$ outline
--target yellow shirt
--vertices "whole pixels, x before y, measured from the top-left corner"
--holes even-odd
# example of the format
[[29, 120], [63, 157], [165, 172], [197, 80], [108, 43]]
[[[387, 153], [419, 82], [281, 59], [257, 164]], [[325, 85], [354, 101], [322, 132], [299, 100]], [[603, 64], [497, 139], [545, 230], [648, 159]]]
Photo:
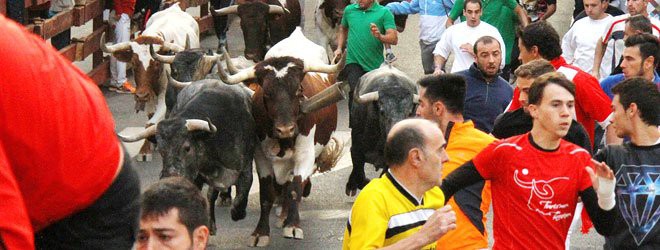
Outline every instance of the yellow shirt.
[[[424, 194], [423, 198], [419, 201], [401, 185], [397, 181], [388, 171], [379, 178], [373, 179], [360, 193], [356, 199], [350, 214], [344, 236], [343, 249], [373, 249], [391, 245], [410, 236], [420, 230], [422, 225], [426, 222], [427, 218], [444, 205], [444, 195], [439, 188], [435, 187]], [[424, 247], [423, 249], [435, 249], [435, 242]]]

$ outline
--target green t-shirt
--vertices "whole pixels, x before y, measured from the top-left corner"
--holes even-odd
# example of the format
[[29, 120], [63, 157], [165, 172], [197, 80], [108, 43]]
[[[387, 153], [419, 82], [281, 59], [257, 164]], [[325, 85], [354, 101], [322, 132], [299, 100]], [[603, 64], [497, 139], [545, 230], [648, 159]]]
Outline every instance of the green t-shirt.
[[[514, 11], [514, 9], [518, 6], [516, 0], [482, 0], [483, 6], [481, 20], [497, 28], [504, 41], [506, 50], [505, 63], [509, 64], [511, 60], [511, 54], [513, 46], [517, 46], [515, 40], [516, 30], [518, 19]], [[462, 21], [466, 20], [462, 15], [464, 7], [464, 0], [456, 0], [450, 12], [449, 16], [452, 20], [456, 20], [460, 16]]]
[[348, 29], [347, 46], [346, 64], [355, 63], [359, 64], [365, 71], [370, 71], [380, 67], [384, 60], [383, 53], [383, 44], [371, 34], [370, 24], [373, 23], [377, 25], [381, 34], [385, 34], [387, 29], [396, 29], [393, 14], [386, 8], [375, 2], [374, 2], [370, 8], [366, 10], [361, 10], [358, 4], [353, 4], [349, 5], [345, 8], [343, 17], [341, 23], [343, 27]]

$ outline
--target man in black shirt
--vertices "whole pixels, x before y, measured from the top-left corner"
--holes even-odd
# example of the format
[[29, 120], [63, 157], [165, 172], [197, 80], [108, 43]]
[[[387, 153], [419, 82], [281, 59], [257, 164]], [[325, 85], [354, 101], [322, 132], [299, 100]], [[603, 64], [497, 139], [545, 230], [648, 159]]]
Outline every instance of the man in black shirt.
[[606, 163], [615, 173], [616, 185], [615, 190], [617, 203], [615, 207], [618, 212], [615, 219], [615, 224], [620, 226], [615, 228], [610, 236], [606, 236], [605, 249], [660, 249], [660, 227], [657, 223], [660, 219], [660, 201], [660, 192], [656, 191], [660, 184], [658, 177], [660, 173], [660, 131], [658, 127], [660, 123], [660, 93], [654, 83], [642, 78], [630, 78], [615, 86], [612, 90], [615, 95], [612, 104], [614, 118], [613, 122], [617, 136], [622, 137], [629, 137], [631, 141], [620, 145], [609, 145], [598, 152], [594, 157], [597, 161]]
[[[538, 77], [546, 73], [555, 71], [554, 67], [547, 61], [542, 59], [537, 59], [520, 66], [514, 73], [517, 78], [517, 87], [520, 91], [520, 101], [523, 107], [514, 111], [501, 114], [496, 120], [491, 134], [497, 138], [502, 139], [517, 135], [523, 134], [529, 132], [532, 128], [533, 123], [532, 118], [527, 110], [528, 102], [528, 97], [527, 93], [533, 81]], [[591, 153], [591, 146], [588, 135], [583, 127], [577, 121], [573, 120], [567, 134], [562, 138], [585, 149]]]

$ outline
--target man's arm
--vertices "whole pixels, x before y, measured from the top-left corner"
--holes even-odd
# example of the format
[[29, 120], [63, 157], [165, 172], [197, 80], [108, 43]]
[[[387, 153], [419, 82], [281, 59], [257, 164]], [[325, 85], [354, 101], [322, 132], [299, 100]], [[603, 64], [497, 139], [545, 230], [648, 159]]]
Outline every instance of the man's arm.
[[440, 188], [443, 192], [445, 196], [445, 200], [449, 200], [457, 191], [463, 189], [463, 188], [484, 180], [484, 178], [478, 171], [472, 160], [470, 160], [462, 165], [447, 176], [443, 180]]
[[339, 25], [339, 28], [337, 32], [337, 48], [334, 52], [334, 56], [333, 60], [339, 57], [345, 47], [346, 39], [347, 39], [348, 29], [342, 25]]
[[447, 205], [437, 210], [428, 218], [426, 222], [419, 231], [409, 237], [402, 240], [392, 245], [382, 248], [383, 250], [408, 249], [420, 249], [427, 245], [436, 241], [448, 232], [456, 228], [456, 218], [455, 213], [449, 205]]
[[557, 5], [555, 4], [549, 4], [545, 13], [540, 19], [542, 20], [546, 20], [552, 16], [555, 13]]
[[592, 160], [593, 166], [595, 168], [586, 167], [587, 172], [591, 180], [592, 186], [580, 192], [580, 196], [587, 212], [592, 220], [598, 233], [605, 236], [609, 235], [616, 226], [613, 218], [615, 218], [617, 211], [615, 208], [616, 203], [615, 198], [615, 184], [614, 175], [612, 171], [605, 163]]
[[373, 36], [384, 44], [396, 45], [398, 42], [398, 32], [394, 29], [387, 29], [385, 35], [381, 34], [376, 25], [372, 23], [371, 26], [371, 31]]
[[434, 70], [433, 74], [435, 74], [436, 75], [445, 73], [443, 69], [444, 69], [446, 63], [446, 59], [440, 55], [434, 55]]
[[574, 53], [576, 49], [577, 46], [575, 42], [574, 31], [575, 26], [572, 26], [567, 32], [562, 39], [561, 45], [562, 51], [562, 55], [566, 61], [570, 64], [572, 64], [574, 60]]
[[598, 39], [596, 46], [594, 57], [594, 62], [591, 74], [597, 79], [600, 79], [600, 69], [602, 61], [605, 51], [603, 42], [602, 37]]
[[447, 28], [452, 25], [453, 25], [454, 21], [455, 20], [460, 17], [463, 11], [464, 6], [464, 0], [455, 0], [454, 4], [449, 13], [448, 18], [445, 24], [446, 29]]
[[416, 14], [420, 12], [419, 0], [412, 0], [411, 2], [405, 1], [388, 3], [386, 6], [394, 15], [407, 15]]
[[527, 26], [529, 22], [528, 20], [529, 20], [526, 12], [520, 5], [516, 4], [514, 11], [517, 15], [520, 23], [522, 26], [523, 27]]

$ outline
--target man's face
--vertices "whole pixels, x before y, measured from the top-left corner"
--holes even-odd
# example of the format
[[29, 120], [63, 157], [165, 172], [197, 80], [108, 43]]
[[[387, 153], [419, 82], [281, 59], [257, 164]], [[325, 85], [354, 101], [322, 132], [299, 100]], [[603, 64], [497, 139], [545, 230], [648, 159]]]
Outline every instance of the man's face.
[[641, 54], [638, 46], [628, 47], [624, 48], [623, 55], [623, 60], [621, 66], [624, 76], [626, 79], [637, 76], [644, 76], [643, 62]]
[[647, 2], [646, 0], [628, 0], [626, 5], [630, 16], [633, 16], [639, 14], [646, 14], [646, 10]]
[[480, 21], [480, 18], [482, 14], [481, 8], [479, 4], [475, 3], [467, 3], [466, 7], [463, 12], [464, 16], [466, 17], [467, 25], [471, 27], [475, 27], [479, 25]]
[[493, 41], [488, 43], [479, 42], [477, 45], [476, 61], [478, 66], [487, 77], [497, 76], [500, 68], [502, 57], [500, 46], [497, 41]]
[[529, 112], [528, 109], [528, 95], [529, 89], [535, 78], [530, 78], [532, 77], [526, 78], [518, 77], [517, 80], [517, 87], [520, 93], [519, 100], [523, 107], [525, 112]]
[[519, 52], [519, 57], [518, 59], [522, 61], [522, 64], [524, 64], [530, 61], [541, 58], [540, 57], [539, 55], [530, 50], [527, 50], [522, 41], [522, 39], [518, 39], [518, 46], [520, 53]]
[[423, 88], [420, 88], [419, 96], [420, 96], [419, 100], [419, 104], [416, 111], [416, 115], [425, 119], [433, 121], [439, 124], [440, 124], [440, 118], [436, 113], [434, 109], [434, 103], [430, 103], [432, 102], [427, 98], [425, 94], [426, 92], [426, 88], [421, 87]]
[[596, 20], [601, 18], [604, 12], [607, 7], [607, 1], [595, 0], [585, 0], [583, 1], [584, 5], [584, 9], [587, 15], [592, 19], [596, 19]]
[[[206, 238], [201, 240], [198, 239], [197, 234], [199, 232], [190, 233], [185, 225], [180, 222], [179, 211], [177, 208], [171, 208], [165, 215], [159, 216], [147, 216], [140, 219], [140, 230], [138, 234], [137, 245], [137, 249], [143, 250], [150, 249], [169, 249], [176, 250], [199, 249], [204, 249], [208, 238], [208, 231], [206, 231]], [[196, 231], [205, 226], [202, 226], [195, 230]]]
[[631, 122], [629, 118], [626, 113], [626, 110], [620, 102], [620, 97], [617, 93], [613, 98], [611, 106], [613, 113], [612, 126], [614, 127], [616, 135], [621, 138], [629, 135], [631, 130]]
[[424, 177], [423, 181], [430, 185], [435, 186], [440, 186], [441, 182], [442, 174], [443, 163], [447, 162], [449, 159], [445, 150], [445, 145], [446, 143], [443, 136], [442, 137], [440, 132], [437, 136], [426, 136], [425, 147], [422, 153], [424, 154], [425, 162], [423, 162], [423, 167], [421, 168], [423, 172], [420, 176]]
[[371, 7], [374, 2], [374, 0], [358, 0], [359, 8], [361, 9], [365, 9], [365, 10]]
[[574, 107], [574, 97], [567, 89], [555, 84], [548, 84], [545, 88], [542, 99], [539, 105], [531, 104], [529, 106], [530, 115], [534, 118], [535, 122], [534, 126], [540, 126], [543, 132], [560, 138], [564, 137], [567, 133], [572, 121], [571, 111]]

